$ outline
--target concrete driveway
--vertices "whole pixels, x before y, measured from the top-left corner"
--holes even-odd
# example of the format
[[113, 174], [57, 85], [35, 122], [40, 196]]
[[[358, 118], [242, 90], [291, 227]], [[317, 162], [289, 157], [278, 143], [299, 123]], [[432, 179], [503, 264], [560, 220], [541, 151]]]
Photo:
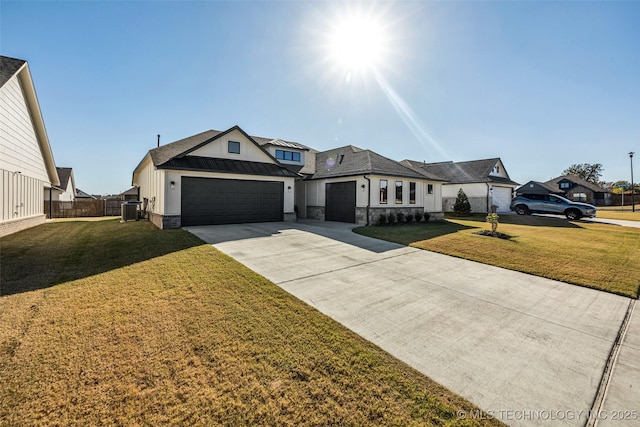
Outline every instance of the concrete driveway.
[[[510, 425], [538, 425], [545, 424], [584, 425], [591, 409], [631, 300], [619, 296], [364, 237], [351, 232], [352, 225], [326, 222], [248, 224], [186, 228], [192, 233], [269, 279], [284, 289], [453, 391], [463, 396]], [[637, 342], [627, 349], [631, 357], [638, 354]], [[640, 384], [634, 383], [631, 396], [640, 391]], [[630, 401], [623, 399], [612, 404], [628, 405]], [[611, 407], [611, 410], [636, 409]]]

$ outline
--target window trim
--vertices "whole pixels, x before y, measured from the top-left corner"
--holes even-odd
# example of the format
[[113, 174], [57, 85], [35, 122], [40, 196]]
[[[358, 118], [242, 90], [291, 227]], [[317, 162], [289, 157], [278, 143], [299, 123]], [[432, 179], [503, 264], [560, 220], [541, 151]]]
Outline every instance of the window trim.
[[[384, 179], [380, 179], [379, 186], [380, 191], [379, 192], [379, 204], [384, 205], [388, 204], [388, 180]], [[383, 187], [383, 183], [384, 181], [384, 185]], [[384, 194], [384, 198], [383, 200], [383, 196]]]
[[[228, 153], [233, 154], [239, 154], [241, 153], [240, 142], [236, 141], [229, 140], [228, 143]], [[232, 151], [232, 145], [235, 146], [236, 146], [237, 143], [237, 151]]]

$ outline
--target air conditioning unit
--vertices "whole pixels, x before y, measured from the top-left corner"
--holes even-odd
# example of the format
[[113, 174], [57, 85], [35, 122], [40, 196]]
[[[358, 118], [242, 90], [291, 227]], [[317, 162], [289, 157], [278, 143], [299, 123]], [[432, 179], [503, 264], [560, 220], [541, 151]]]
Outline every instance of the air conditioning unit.
[[121, 212], [122, 222], [131, 221], [136, 221], [138, 218], [137, 212], [138, 204], [134, 203], [122, 203], [121, 208]]

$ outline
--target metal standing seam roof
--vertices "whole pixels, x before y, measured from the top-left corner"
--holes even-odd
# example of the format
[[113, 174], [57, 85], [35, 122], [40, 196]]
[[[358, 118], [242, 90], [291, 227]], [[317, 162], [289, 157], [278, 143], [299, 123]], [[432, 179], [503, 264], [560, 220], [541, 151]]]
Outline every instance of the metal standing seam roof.
[[163, 169], [199, 171], [231, 173], [268, 176], [291, 177], [299, 177], [297, 174], [284, 167], [275, 164], [255, 162], [240, 160], [215, 158], [196, 156], [185, 156], [178, 158], [174, 158], [166, 162], [162, 166]]

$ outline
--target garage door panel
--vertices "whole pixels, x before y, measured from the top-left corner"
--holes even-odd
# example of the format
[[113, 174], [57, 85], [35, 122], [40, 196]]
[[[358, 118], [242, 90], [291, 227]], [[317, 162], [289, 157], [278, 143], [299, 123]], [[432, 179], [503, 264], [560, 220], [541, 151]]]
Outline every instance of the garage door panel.
[[276, 221], [283, 221], [283, 215], [284, 183], [248, 180], [239, 180], [193, 177], [182, 177], [182, 222], [183, 226], [196, 225], [223, 224]]
[[326, 200], [325, 205], [325, 219], [328, 221], [335, 221], [355, 223], [356, 193], [356, 181], [327, 183], [325, 187]]

